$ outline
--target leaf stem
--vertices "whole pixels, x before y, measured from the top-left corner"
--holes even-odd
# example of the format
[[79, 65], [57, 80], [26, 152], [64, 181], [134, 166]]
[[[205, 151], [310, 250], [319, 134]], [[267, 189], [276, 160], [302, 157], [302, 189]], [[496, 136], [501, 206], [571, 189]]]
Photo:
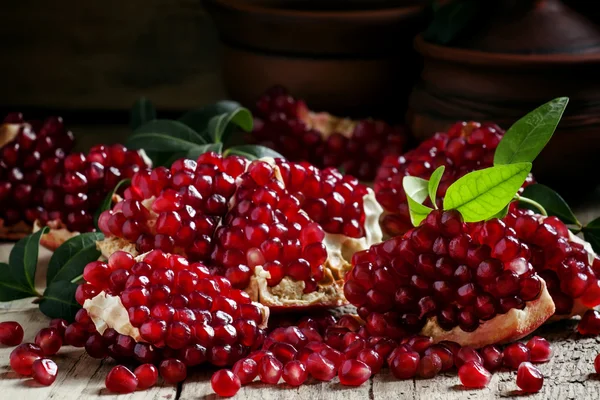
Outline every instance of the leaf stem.
[[75, 283], [74, 284], [83, 279], [83, 274], [82, 274], [78, 276], [77, 276], [70, 281], [71, 283]]
[[544, 207], [539, 203], [533, 200], [526, 197], [523, 197], [517, 194], [516, 193], [514, 199], [518, 201], [532, 205], [538, 209], [543, 216], [548, 216], [548, 215]]

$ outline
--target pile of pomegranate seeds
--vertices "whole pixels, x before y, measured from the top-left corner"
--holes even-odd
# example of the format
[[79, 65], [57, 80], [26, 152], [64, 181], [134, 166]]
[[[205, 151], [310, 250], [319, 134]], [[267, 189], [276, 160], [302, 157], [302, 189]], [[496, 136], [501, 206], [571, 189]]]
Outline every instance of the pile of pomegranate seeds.
[[[443, 164], [446, 168], [437, 192], [437, 203], [440, 205], [448, 187], [459, 178], [472, 171], [492, 166], [495, 149], [505, 132], [495, 124], [472, 122], [458, 122], [446, 132], [439, 132], [432, 137], [422, 142], [417, 148], [399, 156], [386, 156], [377, 172], [374, 186], [377, 199], [387, 212], [382, 218], [380, 222], [385, 233], [391, 236], [400, 235], [412, 228], [406, 197], [402, 183], [404, 176], [412, 176], [429, 179], [433, 171]], [[526, 185], [533, 181], [530, 175], [525, 184]], [[432, 206], [428, 198], [424, 204]]]
[[529, 248], [517, 239], [515, 231], [499, 219], [492, 219], [478, 226], [476, 232], [471, 224], [464, 224], [458, 211], [435, 211], [431, 213], [424, 222], [401, 237], [396, 237], [354, 255], [352, 271], [346, 276], [347, 281], [344, 290], [347, 299], [358, 308], [359, 315], [366, 321], [369, 333], [373, 335], [386, 335], [394, 338], [420, 331], [429, 317], [435, 317], [438, 325], [446, 331], [458, 326], [464, 332], [475, 332], [480, 324], [514, 308], [523, 309], [526, 303], [539, 297], [542, 290], [542, 282], [531, 266]]
[[282, 87], [275, 87], [266, 92], [256, 103], [254, 130], [247, 140], [271, 148], [282, 154], [291, 161], [307, 161], [320, 168], [327, 167], [341, 167], [347, 173], [369, 182], [374, 178], [376, 169], [385, 155], [401, 154], [407, 141], [408, 136], [404, 128], [390, 126], [381, 121], [363, 120], [357, 122], [337, 118], [325, 113], [316, 114], [309, 111], [305, 103], [292, 97]]
[[[65, 129], [61, 118], [55, 117], [48, 118], [44, 121], [25, 121], [21, 113], [11, 113], [3, 121], [9, 126], [18, 125], [18, 132], [15, 138], [1, 147], [0, 162], [0, 217], [6, 225], [10, 226], [22, 221], [32, 224], [41, 215], [44, 193], [43, 188], [53, 184], [56, 172], [61, 169], [66, 155], [73, 149], [74, 141], [73, 134]], [[64, 203], [61, 198], [61, 204], [64, 208]]]

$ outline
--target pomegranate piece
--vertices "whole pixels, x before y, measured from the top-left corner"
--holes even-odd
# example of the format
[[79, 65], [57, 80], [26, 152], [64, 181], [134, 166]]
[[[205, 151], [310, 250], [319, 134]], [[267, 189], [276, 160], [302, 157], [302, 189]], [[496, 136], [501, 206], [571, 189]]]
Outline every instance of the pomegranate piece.
[[540, 391], [543, 385], [543, 381], [544, 379], [542, 374], [534, 365], [529, 362], [522, 362], [518, 368], [516, 382], [518, 387], [522, 390], [527, 393], [534, 393]]
[[483, 388], [487, 386], [491, 380], [492, 376], [490, 372], [485, 369], [481, 364], [473, 360], [469, 360], [460, 367], [458, 371], [458, 375], [461, 382], [464, 387], [469, 388]]
[[283, 369], [282, 376], [285, 382], [291, 386], [296, 387], [301, 385], [305, 382], [308, 377], [308, 372], [305, 363], [296, 359], [285, 364]]
[[391, 361], [389, 365], [391, 371], [394, 376], [399, 379], [408, 379], [412, 378], [416, 375], [420, 362], [420, 358], [419, 354], [413, 351], [397, 354]]
[[225, 397], [231, 397], [235, 395], [240, 389], [242, 384], [239, 377], [234, 373], [230, 370], [226, 369], [221, 369], [213, 374], [211, 378], [211, 386], [215, 393], [220, 396]]
[[164, 381], [171, 384], [175, 384], [180, 382], [184, 380], [187, 376], [187, 368], [185, 364], [181, 361], [173, 358], [169, 358], [164, 360], [160, 362], [159, 367], [160, 374]]
[[438, 355], [434, 353], [429, 354], [424, 356], [420, 359], [419, 364], [417, 370], [417, 375], [422, 378], [429, 379], [435, 377], [442, 369], [442, 363], [441, 359]]
[[366, 120], [354, 121], [337, 117], [324, 112], [316, 113], [309, 110], [304, 101], [293, 97], [282, 87], [276, 86], [265, 92], [257, 101], [254, 112], [255, 118], [254, 129], [247, 139], [251, 143], [257, 143], [274, 149], [292, 161], [306, 160], [319, 167], [342, 167], [348, 173], [356, 176], [360, 179], [371, 181], [382, 157], [391, 154], [401, 154], [408, 137], [406, 130], [399, 126], [390, 126], [381, 121]]
[[503, 354], [503, 361], [504, 365], [508, 367], [513, 369], [517, 369], [521, 363], [530, 361], [530, 353], [528, 348], [524, 344], [520, 343], [512, 343], [505, 347]]
[[52, 384], [55, 380], [58, 372], [58, 368], [55, 362], [50, 359], [45, 358], [41, 358], [34, 361], [32, 365], [32, 377], [39, 383], [43, 385], [48, 386]]
[[155, 385], [158, 379], [158, 370], [155, 365], [151, 364], [142, 364], [136, 368], [133, 372], [136, 377], [138, 381], [137, 389], [142, 390], [146, 389]]
[[537, 336], [532, 337], [526, 345], [529, 351], [530, 355], [530, 361], [534, 363], [544, 363], [549, 361], [552, 356], [553, 351], [551, 346], [549, 342], [545, 339]]
[[369, 366], [363, 362], [357, 360], [349, 359], [342, 362], [338, 372], [338, 376], [341, 384], [347, 386], [359, 386], [368, 380], [372, 372]]
[[587, 310], [581, 319], [577, 327], [578, 332], [582, 335], [587, 336], [596, 336], [600, 334], [600, 312], [593, 310]]
[[18, 322], [14, 321], [6, 321], [4, 322], [0, 322], [0, 343], [7, 346], [15, 346], [20, 345], [23, 339], [24, 333], [22, 326]]
[[[483, 361], [483, 365], [487, 370], [492, 372], [498, 369], [502, 366], [503, 362], [503, 354], [501, 350], [497, 347], [493, 345], [487, 345], [480, 350], [480, 354]], [[533, 342], [531, 340], [528, 344], [529, 349], [529, 344]]]
[[252, 382], [258, 374], [258, 365], [256, 361], [250, 358], [246, 358], [237, 361], [233, 366], [232, 371], [240, 380], [241, 384], [245, 385], [246, 384]]
[[283, 369], [283, 364], [277, 359], [273, 356], [268, 355], [262, 358], [258, 366], [258, 370], [259, 379], [264, 383], [273, 384], [277, 384], [282, 375]]
[[46, 356], [56, 354], [62, 345], [62, 338], [59, 332], [56, 328], [42, 328], [37, 334], [34, 341], [36, 345], [38, 345]]
[[138, 385], [138, 381], [135, 374], [125, 367], [126, 366], [118, 365], [111, 369], [107, 376], [106, 375], [105, 384], [106, 388], [111, 392], [124, 394], [125, 393], [131, 393], [135, 391]]
[[333, 379], [336, 374], [336, 369], [334, 364], [329, 360], [322, 355], [318, 353], [313, 353], [308, 356], [306, 365], [308, 373], [314, 378], [320, 381], [329, 381]]
[[29, 343], [23, 343], [16, 347], [11, 353], [9, 359], [10, 365], [13, 370], [19, 374], [27, 376], [32, 376], [32, 366], [33, 362], [43, 357], [43, 352], [37, 345]]

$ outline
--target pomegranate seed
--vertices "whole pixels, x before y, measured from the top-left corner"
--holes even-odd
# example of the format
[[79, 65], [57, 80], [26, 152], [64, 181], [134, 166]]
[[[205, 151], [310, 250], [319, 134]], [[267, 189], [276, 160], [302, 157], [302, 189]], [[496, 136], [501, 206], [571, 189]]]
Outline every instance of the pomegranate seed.
[[62, 338], [68, 325], [67, 321], [63, 319], [52, 319], [49, 324], [49, 328], [56, 328]]
[[233, 373], [240, 379], [240, 383], [244, 385], [251, 382], [255, 379], [258, 374], [258, 365], [256, 361], [250, 358], [246, 358], [237, 361], [234, 365], [232, 369]]
[[282, 376], [285, 382], [291, 386], [296, 387], [301, 385], [305, 382], [308, 377], [308, 373], [305, 364], [301, 361], [297, 360], [293, 360], [285, 364], [283, 371]]
[[170, 358], [164, 360], [159, 364], [159, 368], [160, 374], [164, 381], [171, 384], [175, 384], [182, 381], [186, 379], [187, 373], [187, 368], [183, 362], [177, 359]]
[[287, 363], [295, 359], [298, 352], [295, 347], [287, 343], [279, 342], [273, 344], [269, 349], [278, 360], [285, 365]]
[[533, 336], [526, 345], [530, 353], [531, 362], [536, 363], [541, 363], [548, 362], [552, 356], [553, 352], [550, 343], [545, 339], [537, 336]]
[[503, 363], [503, 354], [500, 349], [493, 345], [484, 346], [480, 351], [481, 358], [483, 359], [483, 366], [489, 371], [494, 371], [501, 367]]
[[106, 349], [106, 344], [103, 336], [96, 332], [90, 335], [85, 344], [85, 348], [88, 355], [94, 358], [101, 359], [105, 358], [107, 356]]
[[261, 382], [271, 384], [277, 384], [282, 375], [283, 368], [283, 364], [277, 359], [273, 356], [269, 355], [262, 358], [259, 363], [258, 368], [259, 372], [258, 374]]
[[529, 362], [523, 362], [518, 366], [517, 376], [516, 380], [517, 386], [527, 393], [534, 393], [540, 391], [543, 385], [543, 376], [539, 370], [535, 366]]
[[35, 344], [38, 345], [46, 356], [56, 354], [62, 345], [62, 338], [57, 329], [53, 328], [44, 328], [38, 332], [35, 338]]
[[600, 312], [592, 309], [585, 312], [580, 321], [577, 327], [578, 332], [582, 335], [587, 336], [595, 336], [600, 335]]
[[469, 360], [462, 365], [459, 369], [458, 374], [460, 380], [463, 386], [467, 388], [483, 388], [487, 386], [491, 380], [491, 374], [479, 363], [473, 360]]
[[143, 364], [134, 369], [134, 374], [138, 380], [137, 389], [142, 390], [146, 389], [155, 385], [157, 381], [158, 377], [158, 371], [156, 367], [152, 364]]
[[474, 361], [483, 366], [483, 359], [476, 350], [471, 347], [465, 346], [460, 349], [456, 354], [455, 359], [455, 365], [459, 368], [464, 364], [469, 361]]
[[213, 374], [211, 378], [211, 386], [215, 393], [220, 396], [227, 397], [232, 397], [238, 392], [242, 384], [239, 377], [230, 370], [226, 369], [221, 369]]
[[335, 364], [330, 361], [322, 355], [318, 353], [313, 353], [308, 356], [307, 363], [307, 370], [310, 375], [314, 378], [320, 381], [330, 381], [335, 377], [336, 373]]
[[30, 343], [23, 343], [16, 347], [10, 354], [10, 367], [16, 372], [22, 375], [30, 376], [32, 372], [31, 368], [34, 361], [43, 357], [43, 352], [38, 346]]
[[428, 379], [432, 378], [438, 374], [442, 369], [442, 362], [440, 357], [434, 353], [426, 355], [421, 358], [417, 369], [417, 375], [422, 378]]
[[503, 359], [504, 365], [508, 367], [513, 369], [517, 369], [522, 362], [530, 361], [530, 355], [529, 350], [524, 344], [520, 343], [511, 343], [504, 349], [503, 354]]
[[366, 364], [364, 362], [352, 359], [349, 359], [342, 362], [338, 372], [339, 379], [341, 384], [347, 386], [359, 386], [368, 380], [371, 375], [371, 371], [370, 367]]
[[6, 321], [0, 323], [0, 343], [7, 346], [15, 346], [20, 345], [23, 339], [24, 333], [22, 326], [18, 322], [12, 321]]
[[105, 380], [105, 385], [107, 389], [111, 392], [116, 393], [131, 393], [135, 391], [138, 385], [138, 381], [135, 374], [125, 367], [121, 365], [118, 365], [111, 369], [107, 376]]
[[372, 374], [376, 374], [382, 369], [384, 359], [373, 349], [362, 349], [358, 354], [356, 358], [359, 361], [361, 361], [368, 365], [372, 372]]
[[438, 344], [430, 347], [425, 351], [425, 355], [436, 354], [440, 359], [442, 363], [441, 371], [445, 371], [451, 369], [454, 365], [454, 356], [452, 352], [446, 347]]
[[600, 374], [600, 354], [598, 355], [597, 355], [594, 361], [594, 366], [596, 373], [596, 374]]
[[55, 380], [58, 372], [58, 368], [55, 362], [49, 359], [42, 358], [34, 361], [32, 365], [32, 375], [35, 380], [39, 383], [43, 385], [48, 386], [52, 384]]
[[391, 371], [394, 376], [399, 379], [408, 379], [412, 378], [416, 375], [418, 367], [420, 362], [420, 358], [419, 354], [413, 351], [409, 351], [398, 354], [392, 359], [389, 365]]

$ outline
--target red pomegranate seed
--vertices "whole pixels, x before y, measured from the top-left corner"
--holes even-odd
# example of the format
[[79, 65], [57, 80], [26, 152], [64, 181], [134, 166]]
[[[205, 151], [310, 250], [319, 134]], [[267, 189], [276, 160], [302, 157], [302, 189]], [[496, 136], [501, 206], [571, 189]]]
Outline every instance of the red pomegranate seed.
[[413, 378], [416, 374], [419, 366], [420, 358], [419, 354], [413, 351], [408, 352], [404, 352], [396, 355], [391, 361], [389, 366], [392, 373], [396, 378], [401, 379], [408, 379]]
[[582, 335], [587, 336], [595, 336], [600, 335], [600, 312], [592, 309], [585, 312], [580, 321], [577, 327], [578, 332]]
[[102, 335], [96, 332], [90, 335], [85, 344], [85, 348], [88, 355], [94, 358], [101, 359], [105, 358], [107, 355], [106, 351], [107, 349], [107, 345]]
[[183, 381], [187, 376], [187, 368], [183, 362], [177, 359], [170, 358], [162, 361], [159, 365], [159, 369], [161, 377], [168, 383], [173, 384]]
[[66, 320], [57, 318], [58, 319], [52, 319], [49, 324], [49, 327], [57, 329], [62, 339], [64, 335], [66, 329], [68, 325], [68, 323]]
[[523, 362], [518, 366], [517, 376], [516, 380], [517, 386], [527, 393], [534, 393], [540, 391], [543, 385], [543, 381], [544, 379], [542, 374], [534, 365], [529, 362]]
[[503, 354], [501, 350], [497, 347], [493, 345], [484, 346], [480, 351], [481, 358], [483, 359], [483, 366], [489, 371], [494, 371], [501, 367], [503, 363]]
[[282, 377], [286, 383], [291, 386], [296, 387], [301, 385], [305, 382], [308, 377], [308, 373], [307, 369], [305, 365], [302, 361], [297, 360], [293, 360], [285, 364], [283, 370]]
[[329, 381], [333, 379], [336, 374], [335, 364], [322, 355], [318, 353], [313, 353], [308, 356], [307, 363], [307, 370], [312, 377], [320, 381]]
[[436, 354], [440, 359], [442, 363], [441, 371], [446, 371], [450, 369], [454, 366], [454, 356], [452, 352], [446, 347], [438, 344], [439, 345], [434, 345], [425, 350], [424, 354], [427, 355], [432, 354]]
[[155, 385], [157, 381], [158, 377], [158, 371], [156, 367], [152, 364], [143, 364], [134, 369], [134, 374], [138, 381], [137, 389], [142, 390], [146, 389]]
[[55, 380], [58, 372], [58, 368], [55, 362], [49, 359], [43, 358], [37, 360], [33, 362], [32, 367], [32, 377], [39, 383], [43, 385], [48, 386], [52, 384]]
[[239, 390], [241, 386], [240, 378], [236, 375], [230, 370], [226, 369], [221, 369], [213, 374], [211, 378], [211, 386], [215, 393], [220, 396], [227, 397], [231, 397], [235, 395]]
[[594, 361], [594, 366], [596, 373], [596, 374], [600, 374], [600, 354], [598, 355], [597, 355]]
[[295, 347], [288, 343], [278, 342], [269, 347], [269, 349], [273, 354], [281, 363], [285, 365], [286, 363], [295, 359], [298, 352]]
[[419, 362], [417, 370], [417, 375], [422, 378], [429, 379], [435, 377], [442, 369], [442, 362], [440, 357], [436, 353], [432, 353], [422, 357]]
[[529, 350], [531, 362], [536, 363], [544, 363], [549, 361], [552, 356], [553, 351], [551, 346], [549, 342], [545, 339], [537, 336], [532, 337], [526, 345]]
[[487, 386], [491, 380], [492, 375], [479, 363], [473, 360], [469, 360], [460, 367], [458, 373], [459, 378], [463, 386], [470, 388], [483, 388]]
[[250, 358], [246, 358], [237, 361], [233, 366], [232, 370], [235, 375], [240, 378], [240, 383], [244, 385], [251, 382], [255, 379], [258, 374], [258, 365], [256, 361]]
[[361, 361], [368, 365], [371, 370], [373, 375], [378, 373], [382, 369], [384, 359], [373, 349], [362, 349], [355, 358], [359, 361]]
[[16, 347], [11, 353], [9, 359], [11, 368], [20, 375], [31, 376], [32, 372], [32, 366], [33, 362], [43, 357], [43, 352], [37, 345], [29, 343], [23, 343]]
[[135, 391], [138, 385], [138, 381], [134, 373], [127, 368], [121, 365], [118, 365], [111, 369], [107, 376], [105, 380], [105, 385], [107, 389], [111, 392], [116, 393], [131, 393]]
[[37, 334], [35, 338], [35, 344], [38, 345], [46, 356], [56, 354], [59, 350], [62, 345], [62, 338], [57, 329], [53, 328], [42, 328]]
[[474, 361], [483, 366], [483, 360], [477, 351], [471, 347], [465, 346], [460, 349], [456, 354], [455, 359], [455, 365], [459, 368], [464, 364], [469, 361]]
[[6, 321], [0, 323], [0, 343], [7, 346], [15, 346], [20, 345], [23, 339], [24, 333], [22, 326], [18, 322], [14, 321]]
[[347, 386], [359, 386], [368, 380], [371, 375], [371, 371], [370, 367], [366, 364], [364, 362], [352, 359], [349, 359], [342, 362], [338, 372], [339, 379], [341, 384]]
[[524, 344], [520, 343], [511, 343], [504, 349], [503, 354], [503, 361], [504, 365], [508, 367], [513, 369], [517, 369], [522, 362], [530, 361], [530, 355], [529, 350]]
[[261, 382], [271, 384], [277, 384], [282, 375], [283, 368], [283, 364], [277, 359], [273, 356], [264, 356], [260, 361], [258, 367], [259, 372], [258, 375]]

